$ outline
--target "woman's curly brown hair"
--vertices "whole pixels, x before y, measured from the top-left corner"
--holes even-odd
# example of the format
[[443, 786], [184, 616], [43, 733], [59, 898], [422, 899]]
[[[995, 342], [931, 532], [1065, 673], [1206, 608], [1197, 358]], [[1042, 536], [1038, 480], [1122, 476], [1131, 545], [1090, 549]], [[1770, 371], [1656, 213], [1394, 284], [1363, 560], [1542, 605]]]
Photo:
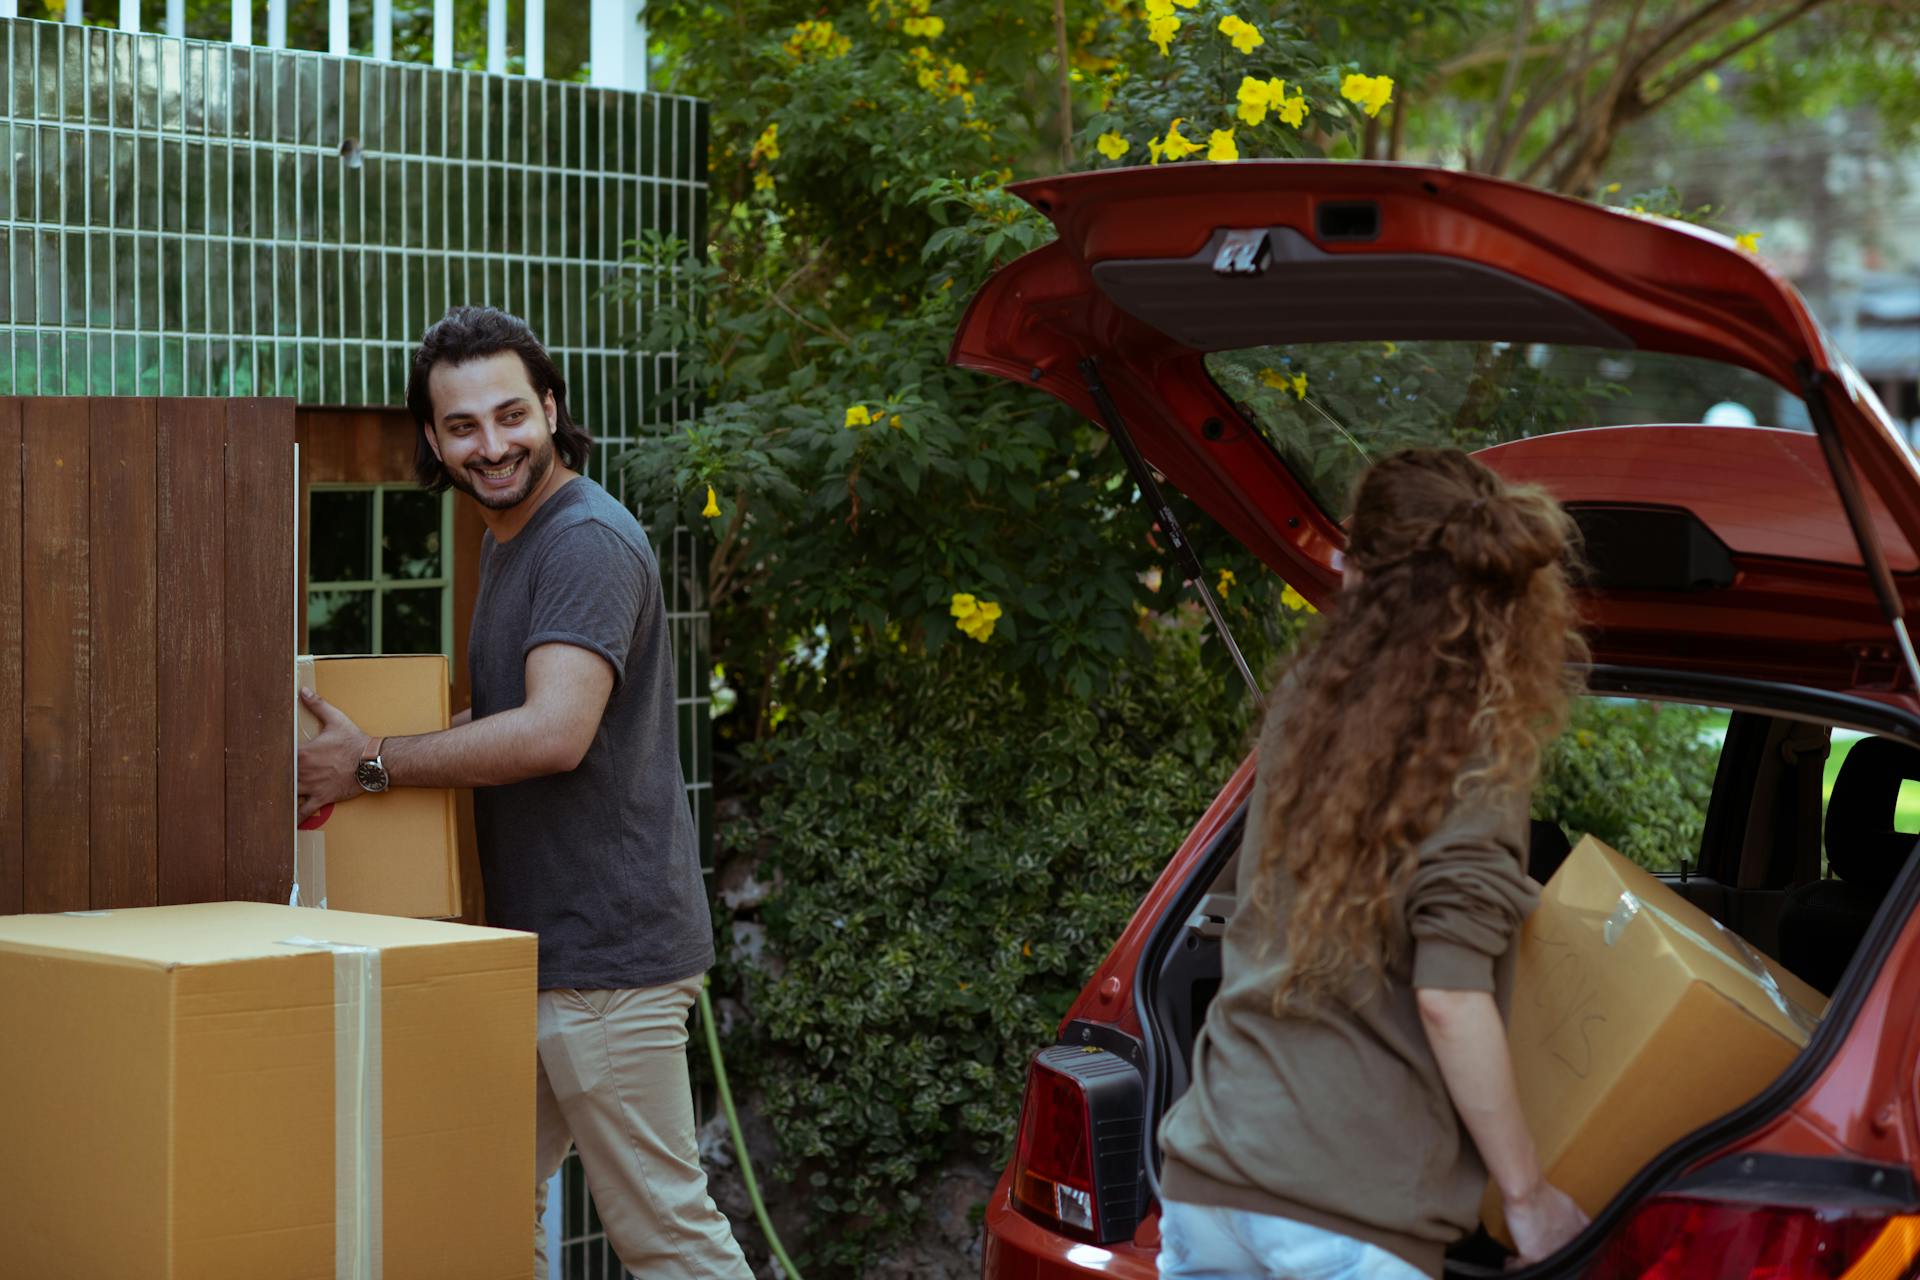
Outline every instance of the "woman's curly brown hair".
[[1347, 582], [1332, 610], [1286, 667], [1283, 715], [1269, 715], [1260, 744], [1261, 768], [1268, 782], [1257, 896], [1268, 899], [1280, 875], [1294, 883], [1286, 930], [1290, 964], [1274, 994], [1275, 1013], [1353, 988], [1357, 975], [1379, 982], [1402, 930], [1396, 917], [1421, 844], [1468, 786], [1532, 785], [1543, 746], [1562, 725], [1588, 649], [1578, 633], [1567, 573], [1577, 534], [1566, 512], [1542, 489], [1508, 484], [1461, 451], [1410, 449], [1381, 459], [1358, 482], [1345, 557]]

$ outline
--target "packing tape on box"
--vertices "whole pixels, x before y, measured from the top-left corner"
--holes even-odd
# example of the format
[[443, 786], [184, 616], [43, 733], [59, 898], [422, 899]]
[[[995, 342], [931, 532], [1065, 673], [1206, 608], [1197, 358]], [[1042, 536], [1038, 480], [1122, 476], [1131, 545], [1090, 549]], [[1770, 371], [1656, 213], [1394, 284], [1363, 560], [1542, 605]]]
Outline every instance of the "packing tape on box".
[[335, 1085], [336, 1280], [382, 1280], [383, 1255], [381, 974], [378, 948], [303, 937], [280, 939], [282, 945], [330, 951], [333, 957]]
[[1790, 999], [1782, 989], [1760, 953], [1743, 938], [1720, 922], [1709, 917], [1719, 936], [1736, 953], [1731, 955], [1667, 912], [1646, 902], [1630, 891], [1622, 891], [1618, 904], [1603, 926], [1603, 939], [1608, 946], [1614, 945], [1630, 922], [1639, 915], [1647, 915], [1756, 982], [1780, 1011], [1802, 1031], [1811, 1035], [1820, 1017]]
[[289, 902], [290, 906], [324, 909], [328, 907], [326, 883], [326, 838], [323, 830], [296, 831], [294, 876]]

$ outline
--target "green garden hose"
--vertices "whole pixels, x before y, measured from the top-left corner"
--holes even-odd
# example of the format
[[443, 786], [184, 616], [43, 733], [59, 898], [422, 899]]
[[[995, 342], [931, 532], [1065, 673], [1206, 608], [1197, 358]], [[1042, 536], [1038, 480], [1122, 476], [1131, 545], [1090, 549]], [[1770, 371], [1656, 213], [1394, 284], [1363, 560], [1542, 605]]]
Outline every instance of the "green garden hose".
[[701, 1020], [713, 1067], [715, 1080], [743, 1177], [744, 1184], [758, 1223], [772, 1254], [783, 1269], [788, 1280], [802, 1280], [801, 1274], [786, 1253], [771, 1222], [760, 1193], [730, 1090], [718, 1037], [716, 1022], [707, 990], [709, 983], [704, 978], [698, 995]]

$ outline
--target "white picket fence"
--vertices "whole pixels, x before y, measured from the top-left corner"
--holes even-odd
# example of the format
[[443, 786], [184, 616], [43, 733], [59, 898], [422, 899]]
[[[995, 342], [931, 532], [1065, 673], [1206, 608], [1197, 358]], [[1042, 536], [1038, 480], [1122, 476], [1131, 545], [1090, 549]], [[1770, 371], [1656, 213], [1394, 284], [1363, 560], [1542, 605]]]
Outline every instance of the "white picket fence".
[[[590, 83], [597, 86], [643, 91], [647, 89], [646, 32], [642, 21], [645, 0], [588, 0]], [[544, 78], [547, 23], [546, 0], [524, 0], [524, 75], [533, 78]], [[434, 0], [432, 66], [450, 69], [454, 64], [454, 0]], [[498, 69], [507, 66], [508, 20], [506, 0], [487, 0], [487, 68]], [[348, 0], [324, 0], [328, 7], [328, 50], [334, 56], [352, 56]], [[373, 0], [372, 58], [393, 60], [393, 0]], [[229, 42], [240, 45], [256, 44], [251, 0], [233, 0]], [[269, 0], [265, 48], [286, 48], [289, 0]], [[185, 37], [185, 0], [167, 0], [161, 35]], [[119, 29], [130, 32], [142, 32], [140, 0], [118, 0]], [[76, 25], [86, 21], [87, 0], [68, 0], [62, 21]], [[0, 0], [0, 18], [18, 17], [18, 0]], [[577, 13], [581, 5], [565, 4], [566, 12]], [[102, 7], [112, 0], [96, 0]]]

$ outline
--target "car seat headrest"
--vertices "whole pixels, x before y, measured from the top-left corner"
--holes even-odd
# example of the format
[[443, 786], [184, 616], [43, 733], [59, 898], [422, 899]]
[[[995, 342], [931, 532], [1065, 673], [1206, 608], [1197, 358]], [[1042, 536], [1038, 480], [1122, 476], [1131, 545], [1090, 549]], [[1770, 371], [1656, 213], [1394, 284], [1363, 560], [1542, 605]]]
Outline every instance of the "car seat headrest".
[[1896, 812], [1902, 783], [1910, 779], [1920, 781], [1920, 751], [1883, 737], [1858, 740], [1845, 757], [1831, 792], [1825, 822], [1825, 844], [1832, 873], [1847, 884], [1883, 895], [1890, 887], [1920, 837], [1895, 830]]

